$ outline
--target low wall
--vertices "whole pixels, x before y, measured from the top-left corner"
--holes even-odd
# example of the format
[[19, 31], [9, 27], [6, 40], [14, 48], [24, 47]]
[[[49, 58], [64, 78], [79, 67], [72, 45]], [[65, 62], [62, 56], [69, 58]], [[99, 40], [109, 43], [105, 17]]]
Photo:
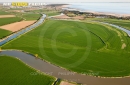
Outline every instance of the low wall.
[[22, 34], [23, 34], [33, 29], [39, 25], [42, 24], [46, 17], [46, 15], [44, 13], [42, 16], [37, 22], [30, 26], [21, 30], [17, 32], [12, 34], [12, 35], [6, 37], [1, 40], [0, 41], [0, 46], [1, 46], [11, 40], [15, 38], [16, 38]]

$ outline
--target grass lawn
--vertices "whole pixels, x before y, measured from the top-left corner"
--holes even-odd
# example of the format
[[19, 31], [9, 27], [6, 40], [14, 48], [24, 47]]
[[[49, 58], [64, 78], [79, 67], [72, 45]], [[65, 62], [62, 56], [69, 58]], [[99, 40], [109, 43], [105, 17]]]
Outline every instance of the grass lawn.
[[105, 22], [111, 23], [116, 25], [121, 26], [129, 30], [130, 30], [130, 20], [125, 20], [113, 19], [104, 19], [92, 18], [92, 20], [95, 20]]
[[7, 31], [9, 30], [0, 29], [0, 39], [1, 39], [7, 36], [13, 32]]
[[0, 26], [10, 24], [16, 22], [23, 20], [22, 19], [18, 17], [13, 17], [9, 18], [0, 18]]
[[9, 84], [18, 85], [52, 85], [52, 84], [55, 79], [52, 77], [45, 75], [41, 74], [43, 75], [39, 74], [41, 75], [33, 75], [29, 74], [32, 72], [36, 72], [37, 71], [27, 66], [22, 62], [15, 58], [7, 56], [0, 56], [0, 63], [1, 61], [0, 67], [1, 71], [0, 69], [0, 84], [3, 85], [11, 85]]
[[[76, 72], [83, 73], [88, 75], [101, 76], [113, 77], [126, 76], [130, 75], [130, 38], [126, 36], [127, 35], [123, 32], [119, 30], [112, 27], [106, 25], [102, 25], [98, 23], [82, 22], [73, 21], [53, 20], [47, 20], [45, 23], [28, 33], [24, 35], [17, 39], [16, 39], [9, 43], [3, 46], [2, 49], [16, 49], [23, 50], [29, 52], [33, 54], [37, 54], [42, 58], [52, 63], [65, 68]], [[124, 43], [127, 46], [123, 46]]]

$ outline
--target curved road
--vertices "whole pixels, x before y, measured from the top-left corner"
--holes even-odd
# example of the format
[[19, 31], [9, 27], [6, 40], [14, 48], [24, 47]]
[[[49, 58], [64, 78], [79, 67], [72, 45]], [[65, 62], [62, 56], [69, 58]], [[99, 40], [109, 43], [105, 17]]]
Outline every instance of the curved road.
[[19, 58], [22, 61], [32, 67], [43, 72], [52, 75], [50, 76], [54, 76], [58, 78], [65, 79], [71, 81], [73, 81], [79, 83], [83, 83], [85, 85], [130, 85], [130, 77], [124, 78], [99, 78], [90, 76], [80, 75], [82, 74], [73, 73], [69, 71], [63, 69], [48, 63], [29, 54], [24, 53], [19, 51], [14, 51], [15, 50], [11, 51], [4, 51], [0, 52], [0, 55], [6, 55]]

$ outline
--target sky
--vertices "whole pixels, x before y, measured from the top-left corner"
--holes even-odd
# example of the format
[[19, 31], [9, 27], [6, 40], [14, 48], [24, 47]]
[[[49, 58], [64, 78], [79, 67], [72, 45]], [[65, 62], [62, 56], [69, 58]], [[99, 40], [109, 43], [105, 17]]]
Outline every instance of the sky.
[[130, 2], [130, 0], [0, 0], [0, 2]]

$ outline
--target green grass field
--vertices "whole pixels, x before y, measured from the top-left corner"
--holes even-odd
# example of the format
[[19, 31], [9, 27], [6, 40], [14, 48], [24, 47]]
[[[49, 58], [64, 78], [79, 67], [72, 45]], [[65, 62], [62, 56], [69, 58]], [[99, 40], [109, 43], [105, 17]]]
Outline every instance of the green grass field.
[[45, 11], [44, 13], [49, 16], [59, 15], [60, 13], [56, 11]]
[[7, 36], [13, 32], [7, 31], [9, 30], [0, 29], [0, 39], [2, 39], [2, 38]]
[[11, 13], [6, 12], [1, 10], [0, 13], [0, 15], [9, 15]]
[[17, 22], [23, 20], [21, 18], [17, 17], [13, 17], [9, 18], [0, 18], [0, 26], [12, 23]]
[[97, 19], [99, 18], [95, 19], [97, 18], [92, 18], [92, 20], [95, 20], [105, 22], [111, 23], [116, 25], [121, 26], [129, 30], [130, 30], [130, 21], [129, 20], [125, 20], [113, 19]]
[[65, 68], [79, 73], [83, 73], [88, 75], [99, 76], [113, 77], [126, 76], [130, 75], [130, 38], [126, 36], [127, 35], [123, 32], [119, 30], [112, 27], [106, 25], [102, 25], [98, 23], [81, 22], [73, 21], [52, 20], [47, 20], [45, 23], [28, 33], [24, 35], [17, 39], [16, 39], [9, 43], [3, 46], [2, 49], [17, 49], [32, 53], [33, 54], [37, 54], [42, 58], [52, 63]]
[[15, 58], [10, 57], [6, 56], [0, 56], [0, 63], [1, 61], [0, 67], [1, 71], [0, 69], [0, 84], [3, 85], [11, 85], [9, 84], [18, 85], [52, 85], [53, 81], [54, 83], [55, 78], [51, 77], [47, 75], [42, 74], [38, 75], [31, 75], [31, 72], [35, 72], [37, 71], [27, 66], [22, 62]]
[[37, 10], [34, 10], [30, 12], [39, 13], [43, 13], [47, 15], [48, 16], [52, 16], [61, 14], [60, 13], [60, 11], [50, 10], [44, 9], [40, 10], [41, 9]]
[[22, 17], [26, 19], [27, 20], [38, 20], [41, 16], [41, 14], [31, 14], [27, 13], [22, 16]]

